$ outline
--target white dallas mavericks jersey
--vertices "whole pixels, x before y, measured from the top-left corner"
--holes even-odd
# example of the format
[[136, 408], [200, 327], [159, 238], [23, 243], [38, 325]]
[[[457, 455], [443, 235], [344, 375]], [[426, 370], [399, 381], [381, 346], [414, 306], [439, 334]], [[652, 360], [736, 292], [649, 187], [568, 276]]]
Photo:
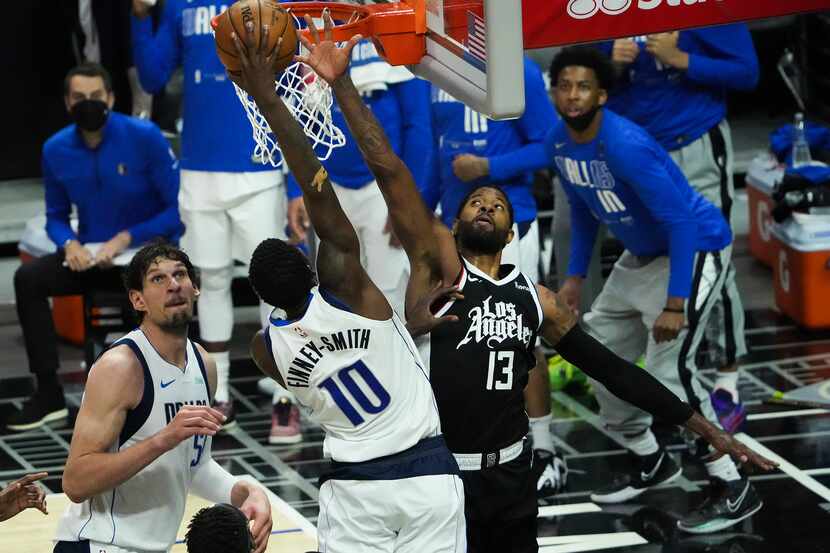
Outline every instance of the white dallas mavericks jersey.
[[440, 434], [439, 416], [426, 370], [404, 325], [396, 315], [385, 321], [372, 320], [353, 313], [329, 294], [315, 287], [311, 292], [305, 313], [297, 320], [272, 319], [265, 339], [284, 381], [299, 403], [310, 410], [310, 418], [325, 430], [324, 454], [339, 462], [359, 462], [397, 453], [411, 447], [423, 439]]
[[[111, 544], [130, 551], [166, 552], [173, 544], [184, 513], [186, 499], [194, 471], [210, 460], [210, 436], [193, 436], [162, 455], [121, 485], [81, 503], [70, 505], [59, 524], [55, 540], [72, 541], [88, 540], [103, 544]], [[141, 362], [144, 374], [144, 392], [140, 404], [127, 415], [122, 433], [109, 452], [121, 451], [154, 435], [167, 425], [183, 405], [209, 405], [208, 385], [203, 361], [192, 342], [187, 341], [187, 361], [184, 371], [162, 359], [141, 330], [137, 328], [112, 345], [127, 345]]]

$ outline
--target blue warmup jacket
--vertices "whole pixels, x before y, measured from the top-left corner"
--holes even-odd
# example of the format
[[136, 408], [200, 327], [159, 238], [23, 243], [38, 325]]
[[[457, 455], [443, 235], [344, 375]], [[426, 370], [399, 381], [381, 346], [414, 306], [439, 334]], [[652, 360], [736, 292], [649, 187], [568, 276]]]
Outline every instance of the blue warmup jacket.
[[[513, 206], [517, 223], [532, 222], [536, 217], [537, 209], [533, 193], [533, 171], [546, 167], [549, 163], [527, 157], [527, 148], [542, 144], [546, 134], [556, 122], [557, 116], [546, 91], [540, 70], [534, 62], [525, 57], [524, 67], [526, 108], [523, 115], [516, 120], [497, 121], [488, 119], [457, 100], [436, 86], [432, 86], [432, 117], [437, 150], [432, 179], [418, 182], [422, 195], [430, 208], [434, 209], [440, 200], [443, 222], [449, 226], [453, 223], [462, 200], [470, 191], [479, 186], [492, 183], [504, 189]], [[490, 176], [466, 184], [456, 177], [452, 169], [452, 161], [457, 155], [467, 153], [489, 158]]]
[[[363, 98], [383, 128], [394, 150], [410, 170], [416, 183], [427, 181], [432, 159], [432, 134], [429, 109], [429, 82], [414, 77], [409, 80], [388, 85], [388, 90], [369, 93]], [[329, 159], [323, 162], [332, 182], [347, 188], [356, 189], [361, 188], [375, 179], [364, 162], [356, 140], [350, 132], [344, 116], [335, 100], [332, 109], [333, 121], [344, 133], [347, 142], [344, 146], [333, 150]], [[359, 44], [353, 51], [351, 67], [355, 68], [381, 60], [374, 48], [362, 49]], [[301, 191], [293, 175], [289, 175], [287, 192], [290, 199], [301, 196]]]
[[[43, 148], [42, 162], [47, 218], [46, 230], [51, 240], [60, 247], [69, 239], [76, 238], [82, 243], [107, 241], [123, 230], [128, 230], [132, 237], [132, 246], [138, 246], [154, 237], [164, 237], [173, 242], [177, 241], [184, 229], [179, 217], [178, 206], [179, 178], [178, 163], [168, 143], [155, 124], [111, 111], [103, 131], [103, 141], [94, 151], [88, 147], [74, 124], [67, 126], [48, 139]], [[72, 204], [77, 205], [79, 225], [77, 238], [69, 223]]]
[[[689, 54], [689, 68], [685, 71], [665, 66], [645, 50], [645, 37], [635, 37], [641, 48], [640, 54], [623, 74], [616, 87], [611, 91], [607, 107], [641, 126], [654, 136], [663, 148], [670, 151], [680, 148], [696, 140], [726, 117], [726, 94], [728, 90], [752, 90], [757, 84], [759, 77], [759, 66], [751, 36], [745, 23], [680, 31], [678, 43], [679, 49]], [[610, 55], [613, 42], [602, 43], [601, 48]]]
[[572, 238], [568, 275], [586, 275], [600, 221], [604, 223], [629, 251], [638, 256], [670, 256], [669, 296], [690, 297], [694, 255], [696, 251], [718, 251], [731, 243], [731, 232], [719, 209], [693, 190], [680, 170], [667, 153], [645, 130], [607, 109], [602, 109], [603, 119], [597, 138], [588, 144], [577, 144], [570, 139], [564, 123], [560, 121], [546, 136], [543, 151], [531, 154], [538, 159], [541, 155], [554, 164], [561, 178], [571, 209]]
[[181, 149], [181, 165], [183, 169], [216, 172], [248, 172], [274, 169], [251, 158], [255, 146], [249, 121], [221, 62], [218, 57], [210, 24], [212, 18], [226, 9], [231, 2], [223, 3], [206, 0], [167, 0], [155, 35], [153, 35], [151, 18], [132, 18], [132, 36], [134, 60], [142, 87], [153, 94], [162, 91], [177, 66], [183, 65], [184, 85], [183, 127]]

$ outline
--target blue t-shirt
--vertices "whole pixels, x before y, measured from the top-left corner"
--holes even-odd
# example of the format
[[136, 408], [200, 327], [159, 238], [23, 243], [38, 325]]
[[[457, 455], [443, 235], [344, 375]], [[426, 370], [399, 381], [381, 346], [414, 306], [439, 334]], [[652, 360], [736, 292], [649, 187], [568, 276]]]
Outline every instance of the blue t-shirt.
[[[545, 136], [557, 119], [556, 114], [546, 92], [541, 72], [535, 63], [525, 57], [524, 69], [526, 109], [519, 119], [500, 121], [491, 120], [470, 108], [436, 86], [432, 85], [432, 117], [437, 150], [432, 180], [417, 183], [427, 204], [433, 210], [440, 200], [443, 222], [449, 226], [453, 223], [462, 200], [472, 190], [485, 184], [495, 184], [504, 189], [514, 208], [516, 223], [533, 221], [536, 217], [537, 209], [533, 193], [533, 170], [545, 168], [548, 164], [525, 156], [527, 147], [542, 144]], [[490, 176], [466, 183], [456, 177], [452, 168], [453, 159], [458, 155], [467, 153], [489, 159]]]
[[[163, 237], [175, 243], [184, 231], [178, 212], [179, 175], [178, 163], [167, 141], [155, 124], [111, 111], [103, 129], [103, 140], [95, 150], [88, 148], [75, 124], [67, 126], [48, 139], [43, 147], [42, 162], [47, 218], [46, 231], [51, 240], [60, 247], [69, 239], [76, 238], [82, 243], [107, 241], [122, 230], [128, 230], [132, 237], [132, 246], [138, 246], [154, 237]], [[79, 225], [77, 238], [69, 224], [73, 204], [77, 206]]]
[[[752, 90], [759, 80], [759, 66], [751, 36], [745, 24], [732, 24], [679, 32], [678, 48], [689, 54], [689, 66], [685, 72], [665, 65], [645, 50], [646, 36], [634, 37], [640, 48], [640, 53], [632, 64], [628, 65], [610, 94], [607, 107], [643, 127], [657, 139], [661, 146], [670, 151], [684, 146], [697, 139], [726, 117], [726, 94], [728, 90]], [[613, 42], [600, 45], [610, 56]]]
[[728, 225], [718, 209], [692, 189], [685, 177], [664, 149], [643, 129], [605, 108], [601, 112], [603, 118], [597, 138], [590, 143], [579, 144], [572, 141], [563, 122], [559, 122], [546, 137], [544, 147], [548, 160], [552, 160], [560, 176], [570, 204], [573, 233], [568, 275], [585, 275], [600, 222], [604, 223], [629, 251], [638, 256], [670, 256], [669, 296], [690, 297], [694, 255], [696, 251], [718, 251], [730, 244], [732, 237]]
[[163, 89], [175, 69], [182, 64], [184, 81], [183, 124], [181, 150], [181, 165], [183, 169], [219, 172], [244, 172], [274, 170], [270, 165], [264, 165], [252, 158], [255, 146], [250, 123], [218, 56], [210, 23], [212, 18], [226, 9], [231, 2], [223, 3], [206, 0], [166, 0], [157, 31], [153, 36], [151, 17], [132, 18], [132, 36], [134, 61], [142, 87], [149, 92], [156, 93]]

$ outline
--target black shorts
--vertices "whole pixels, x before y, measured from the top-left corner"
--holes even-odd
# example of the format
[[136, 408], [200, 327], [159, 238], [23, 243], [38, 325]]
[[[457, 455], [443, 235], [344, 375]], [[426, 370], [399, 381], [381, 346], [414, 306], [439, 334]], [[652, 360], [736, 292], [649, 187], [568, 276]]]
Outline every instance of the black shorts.
[[514, 460], [494, 467], [475, 471], [462, 471], [461, 476], [464, 484], [468, 545], [468, 553], [537, 553], [537, 518], [538, 510], [535, 484], [531, 470], [532, 453], [530, 445], [526, 442], [522, 453]]
[[53, 550], [53, 553], [90, 553], [90, 546], [88, 540], [82, 540], [84, 541], [74, 542], [61, 541], [57, 542]]

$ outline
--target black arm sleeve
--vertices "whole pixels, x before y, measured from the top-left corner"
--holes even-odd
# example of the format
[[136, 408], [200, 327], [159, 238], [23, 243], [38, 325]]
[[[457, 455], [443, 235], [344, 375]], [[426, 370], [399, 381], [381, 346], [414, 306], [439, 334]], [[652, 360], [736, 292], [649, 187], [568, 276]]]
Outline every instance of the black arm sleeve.
[[584, 331], [576, 324], [554, 347], [562, 357], [605, 386], [614, 395], [666, 421], [680, 425], [685, 424], [694, 412], [690, 405], [682, 401], [667, 388], [645, 370], [619, 357]]

